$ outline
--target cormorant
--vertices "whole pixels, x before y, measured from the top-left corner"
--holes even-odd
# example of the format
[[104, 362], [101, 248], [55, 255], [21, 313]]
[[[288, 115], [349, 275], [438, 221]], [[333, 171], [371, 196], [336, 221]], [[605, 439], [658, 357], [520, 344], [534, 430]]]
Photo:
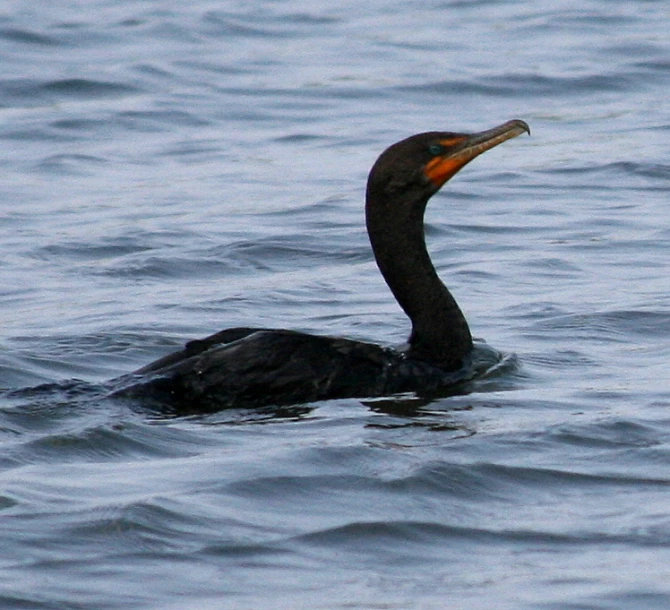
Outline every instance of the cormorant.
[[448, 389], [472, 376], [473, 341], [466, 319], [449, 291], [439, 278], [426, 249], [424, 230], [424, 212], [429, 199], [458, 171], [477, 156], [505, 141], [531, 130], [523, 120], [512, 120], [492, 129], [478, 133], [427, 132], [415, 135], [394, 144], [383, 152], [373, 166], [368, 177], [366, 197], [366, 225], [377, 265], [396, 299], [411, 321], [412, 329], [407, 348], [401, 351], [365, 342], [286, 330], [233, 328], [187, 343], [184, 349], [160, 359], [130, 374], [112, 381], [115, 395], [149, 399], [176, 413], [197, 413], [236, 407], [280, 406], [337, 398], [371, 398], [407, 392], [428, 393]]

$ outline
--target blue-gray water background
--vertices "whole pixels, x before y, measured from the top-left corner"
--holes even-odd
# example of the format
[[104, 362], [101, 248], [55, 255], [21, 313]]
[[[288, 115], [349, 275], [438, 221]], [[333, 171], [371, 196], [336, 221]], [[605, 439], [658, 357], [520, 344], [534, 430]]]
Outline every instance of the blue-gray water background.
[[670, 5], [664, 1], [607, 0], [369, 1], [55, 1], [0, 3], [0, 388], [13, 389], [77, 378], [93, 384], [129, 371], [195, 338], [234, 325], [285, 327], [394, 344], [404, 341], [409, 326], [376, 270], [364, 230], [363, 199], [367, 171], [381, 150], [397, 140], [423, 130], [482, 130], [512, 118], [526, 119], [533, 131], [484, 155], [453, 180], [428, 208], [428, 241], [436, 265], [466, 312], [475, 335], [518, 359], [518, 368], [477, 384], [470, 394], [425, 403], [338, 401], [279, 411], [222, 413], [200, 418], [164, 420], [125, 404], [85, 400], [74, 386], [49, 395], [0, 398], [0, 606], [4, 609], [469, 609], [667, 609], [670, 605], [670, 160]]

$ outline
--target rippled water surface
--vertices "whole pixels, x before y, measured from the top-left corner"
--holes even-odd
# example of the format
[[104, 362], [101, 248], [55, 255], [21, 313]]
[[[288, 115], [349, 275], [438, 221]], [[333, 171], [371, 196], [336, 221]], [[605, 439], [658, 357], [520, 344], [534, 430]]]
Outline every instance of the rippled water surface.
[[[0, 194], [0, 388], [0, 493], [0, 608], [68, 610], [126, 608], [429, 609], [665, 609], [670, 607], [670, 291], [670, 142], [670, 9], [665, 1], [580, 0], [385, 2], [68, 1], [53, 3], [5, 2], [0, 6]], [[467, 394], [435, 400], [350, 400], [168, 420], [129, 404], [96, 398], [96, 384], [141, 366], [194, 338], [236, 325], [283, 327], [394, 344], [404, 341], [409, 325], [376, 270], [363, 227], [363, 193], [368, 168], [385, 146], [418, 131], [480, 131], [512, 118], [526, 119], [533, 132], [480, 157], [430, 202], [427, 239], [437, 267], [463, 307], [474, 331], [518, 364], [474, 384]]]

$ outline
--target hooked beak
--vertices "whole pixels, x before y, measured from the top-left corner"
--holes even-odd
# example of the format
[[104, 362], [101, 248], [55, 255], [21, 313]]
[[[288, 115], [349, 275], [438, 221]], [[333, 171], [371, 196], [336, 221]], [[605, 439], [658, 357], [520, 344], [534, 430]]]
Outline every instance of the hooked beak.
[[445, 153], [430, 160], [424, 168], [425, 175], [438, 189], [442, 186], [466, 164], [484, 152], [508, 140], [516, 137], [524, 133], [530, 134], [530, 129], [527, 123], [521, 120], [511, 120], [501, 125], [479, 133], [459, 135], [439, 141], [446, 149]]

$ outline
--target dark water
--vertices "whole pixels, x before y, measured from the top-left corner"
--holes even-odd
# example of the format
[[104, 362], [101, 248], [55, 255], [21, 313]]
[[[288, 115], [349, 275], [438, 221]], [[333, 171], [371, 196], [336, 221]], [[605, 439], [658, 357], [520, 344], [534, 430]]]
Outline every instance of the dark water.
[[[662, 609], [670, 607], [670, 337], [670, 163], [669, 158], [670, 10], [664, 1], [459, 2], [175, 2], [102, 1], [45, 3], [5, 2], [0, 9], [1, 202], [0, 207], [0, 388], [15, 389], [79, 378], [52, 391], [0, 398], [0, 608], [63, 610], [127, 608]], [[365, 176], [378, 153], [395, 140], [425, 129], [483, 130], [512, 117], [528, 120], [534, 135], [512, 141], [478, 159], [430, 203], [429, 244], [438, 268], [463, 306], [475, 334], [515, 358], [518, 365], [477, 383], [469, 394], [430, 402], [338, 401], [275, 411], [221, 413], [201, 418], [162, 419], [128, 405], [93, 399], [87, 387], [145, 364], [190, 340], [236, 324], [284, 327], [389, 343], [403, 342], [409, 326], [376, 271], [363, 229], [362, 205]]]

